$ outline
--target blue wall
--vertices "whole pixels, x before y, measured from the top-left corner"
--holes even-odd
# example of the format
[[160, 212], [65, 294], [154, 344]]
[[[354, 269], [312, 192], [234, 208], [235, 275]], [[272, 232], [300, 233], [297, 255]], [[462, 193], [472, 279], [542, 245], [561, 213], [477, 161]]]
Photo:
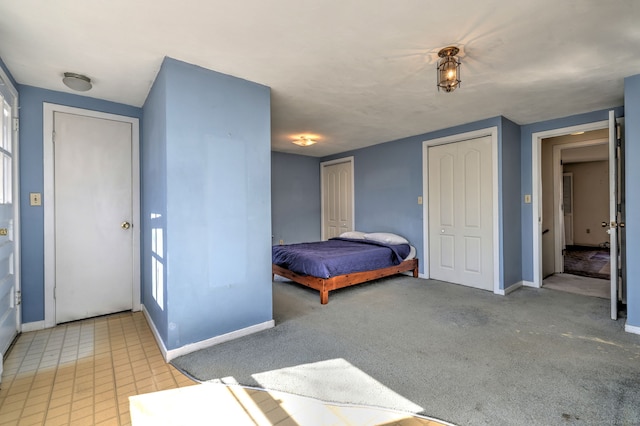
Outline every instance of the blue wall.
[[[503, 245], [500, 255], [500, 288], [503, 289], [521, 281], [521, 236], [519, 232], [520, 216], [520, 139], [519, 126], [501, 116], [489, 119], [415, 136], [326, 157], [322, 161], [350, 156], [354, 156], [355, 206], [355, 228], [366, 232], [381, 231], [396, 233], [405, 237], [416, 247], [418, 257], [424, 260], [423, 221], [423, 206], [417, 204], [417, 197], [423, 195], [422, 144], [425, 141], [492, 127], [498, 127], [499, 232]], [[419, 268], [424, 274], [424, 261]]]
[[[272, 320], [271, 243], [270, 88], [167, 58], [162, 64], [160, 87], [152, 89], [152, 96], [144, 110], [162, 122], [164, 90], [165, 136], [152, 141], [145, 133], [144, 147], [167, 151], [156, 160], [166, 159], [164, 165], [143, 159], [144, 192], [158, 181], [166, 181], [166, 193], [158, 205], [166, 204], [165, 229], [166, 310], [167, 330], [162, 332], [167, 349], [172, 349]], [[144, 273], [145, 308], [152, 285], [148, 268]], [[144, 221], [149, 220], [154, 200], [146, 199]], [[153, 313], [155, 326], [163, 325], [164, 317]], [[149, 257], [149, 238], [145, 236], [144, 256]], [[155, 175], [148, 169], [155, 166], [164, 176]]]
[[272, 244], [279, 244], [281, 239], [286, 244], [313, 241], [321, 240], [321, 202], [320, 179], [320, 159], [313, 157], [291, 154], [271, 152], [271, 171], [272, 175], [271, 188], [272, 220]]
[[[44, 220], [43, 207], [30, 206], [28, 196], [30, 192], [43, 193], [43, 106], [44, 102], [139, 118], [141, 118], [141, 109], [135, 107], [92, 98], [27, 86], [19, 84], [20, 132], [19, 138], [20, 146], [20, 198], [21, 240], [21, 288], [23, 297], [22, 312], [22, 322], [26, 323], [44, 320]], [[48, 200], [43, 199], [43, 206]]]
[[640, 190], [637, 185], [640, 180], [640, 135], [640, 74], [626, 78], [624, 83], [625, 96], [624, 100], [625, 104], [625, 158], [626, 205], [626, 257], [627, 295], [627, 324], [640, 328], [640, 263], [637, 259], [640, 259]]
[[522, 271], [521, 248], [522, 244], [521, 231], [521, 210], [523, 203], [523, 197], [521, 193], [520, 172], [521, 147], [520, 142], [520, 126], [502, 116], [500, 131], [501, 135], [499, 153], [501, 158], [499, 179], [500, 185], [501, 237], [502, 244], [500, 248], [501, 268], [501, 288], [507, 288], [522, 281]]

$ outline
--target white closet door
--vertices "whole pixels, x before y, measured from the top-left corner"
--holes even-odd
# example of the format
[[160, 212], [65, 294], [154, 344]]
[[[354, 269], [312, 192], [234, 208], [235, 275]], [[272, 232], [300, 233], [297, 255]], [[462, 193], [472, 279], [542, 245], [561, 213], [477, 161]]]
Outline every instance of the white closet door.
[[428, 148], [429, 204], [429, 274], [431, 278], [493, 291], [493, 221], [491, 136], [432, 147]]
[[54, 116], [55, 139], [54, 143], [55, 185], [55, 247], [56, 319], [58, 323], [132, 309], [133, 263], [132, 201], [132, 128], [131, 123], [57, 112]]
[[353, 230], [353, 192], [352, 161], [348, 161], [327, 165], [322, 165], [323, 199], [323, 240], [339, 236], [341, 233]]

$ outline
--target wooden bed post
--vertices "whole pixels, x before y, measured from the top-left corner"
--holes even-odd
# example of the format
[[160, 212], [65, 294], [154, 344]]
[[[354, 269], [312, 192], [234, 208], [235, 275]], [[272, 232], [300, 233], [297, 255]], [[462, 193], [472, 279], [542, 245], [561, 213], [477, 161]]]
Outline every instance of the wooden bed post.
[[320, 290], [320, 300], [322, 305], [326, 304], [328, 303], [329, 291], [325, 289], [324, 290]]

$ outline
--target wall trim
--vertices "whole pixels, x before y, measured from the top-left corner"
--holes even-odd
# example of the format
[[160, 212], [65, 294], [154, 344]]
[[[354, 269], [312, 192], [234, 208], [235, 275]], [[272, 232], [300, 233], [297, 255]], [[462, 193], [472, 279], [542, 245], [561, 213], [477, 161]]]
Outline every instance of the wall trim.
[[523, 280], [524, 281], [521, 281], [523, 286], [526, 287], [540, 288], [535, 284], [535, 283], [531, 281], [527, 281]]
[[558, 128], [537, 132], [531, 133], [532, 167], [532, 187], [531, 191], [532, 202], [531, 206], [532, 210], [532, 232], [533, 260], [532, 264], [533, 270], [533, 285], [530, 287], [542, 288], [542, 241], [541, 237], [542, 225], [542, 184], [541, 180], [542, 140], [551, 137], [562, 136], [581, 131], [585, 132], [607, 128], [609, 124], [608, 120], [602, 121], [592, 122], [573, 126]]
[[142, 303], [141, 309], [148, 324], [165, 361], [168, 362], [167, 355], [167, 349], [160, 335], [160, 334], [151, 318], [149, 313], [145, 307]]
[[42, 330], [46, 328], [45, 325], [45, 321], [43, 320], [41, 321], [37, 321], [25, 323], [24, 322], [21, 326], [21, 331], [22, 333]]
[[640, 326], [634, 326], [627, 324], [625, 324], [625, 331], [629, 333], [640, 335]]
[[494, 292], [496, 294], [500, 295], [505, 296], [523, 287], [523, 281], [521, 281], [514, 284], [513, 284], [505, 289], [500, 289]]
[[160, 335], [143, 304], [143, 310], [146, 319], [155, 337], [164, 358], [167, 363], [173, 359], [190, 353], [245, 336], [275, 327], [275, 320], [268, 321], [207, 339], [197, 342], [185, 345], [179, 348], [168, 350], [160, 337]]

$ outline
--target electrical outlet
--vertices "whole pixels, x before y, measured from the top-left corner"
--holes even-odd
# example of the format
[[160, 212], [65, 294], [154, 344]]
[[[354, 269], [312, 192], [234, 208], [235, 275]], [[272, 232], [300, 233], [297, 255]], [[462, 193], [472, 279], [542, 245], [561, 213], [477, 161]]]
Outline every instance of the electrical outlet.
[[524, 197], [524, 203], [528, 204], [532, 202], [531, 199], [531, 195], [529, 194], [525, 194]]
[[284, 240], [282, 239], [280, 239], [279, 242], [280, 245], [283, 245], [284, 244]]
[[423, 203], [423, 198], [422, 196], [418, 196], [418, 205], [422, 205]]

